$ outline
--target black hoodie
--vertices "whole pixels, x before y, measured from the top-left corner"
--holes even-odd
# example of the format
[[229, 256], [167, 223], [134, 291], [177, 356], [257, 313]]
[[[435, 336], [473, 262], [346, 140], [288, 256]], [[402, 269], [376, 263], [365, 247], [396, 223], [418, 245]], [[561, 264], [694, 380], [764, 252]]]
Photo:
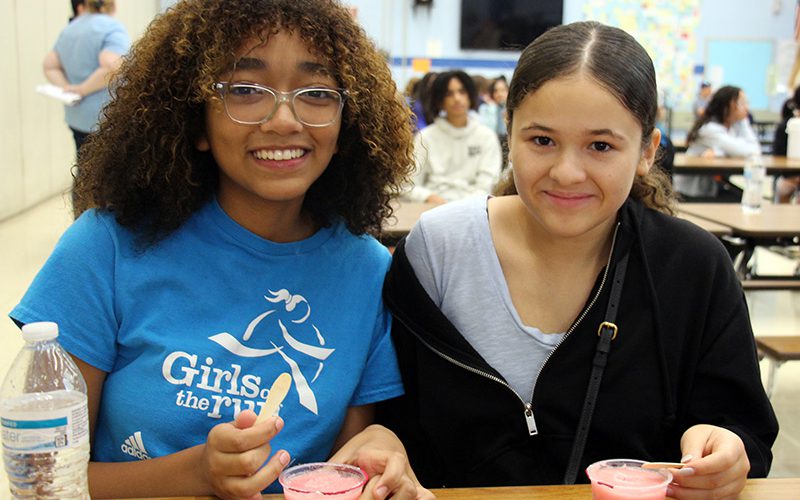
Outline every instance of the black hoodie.
[[[744, 295], [726, 251], [714, 237], [690, 223], [645, 208], [640, 202], [628, 200], [619, 212], [620, 226], [612, 254], [612, 272], [623, 253], [630, 252], [617, 320], [619, 334], [612, 343], [577, 481], [588, 481], [582, 471], [594, 461], [611, 458], [629, 458], [653, 461], [676, 461], [681, 458], [680, 439], [685, 430], [695, 424], [706, 423], [727, 428], [742, 437], [751, 465], [750, 477], [766, 477], [772, 461], [771, 447], [779, 426], [761, 383], [756, 350]], [[543, 365], [530, 401], [521, 400], [440, 312], [416, 278], [400, 242], [384, 287], [384, 298], [394, 316], [392, 333], [407, 395], [379, 405], [378, 420], [396, 432], [407, 447], [412, 465], [424, 486], [433, 487], [557, 484], [562, 482], [591, 371], [598, 327], [604, 319], [611, 283], [603, 283], [601, 272], [577, 325]], [[530, 412], [535, 422], [536, 435], [529, 435]]]

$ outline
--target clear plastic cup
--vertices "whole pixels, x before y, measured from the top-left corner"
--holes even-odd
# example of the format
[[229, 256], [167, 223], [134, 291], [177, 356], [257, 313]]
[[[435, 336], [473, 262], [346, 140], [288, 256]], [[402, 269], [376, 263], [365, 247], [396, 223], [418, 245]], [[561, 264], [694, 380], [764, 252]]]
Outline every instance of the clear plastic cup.
[[321, 462], [297, 465], [284, 470], [279, 477], [279, 482], [283, 487], [285, 500], [292, 500], [324, 499], [329, 500], [355, 500], [359, 497], [368, 478], [365, 472], [359, 468], [351, 465]]
[[665, 469], [642, 469], [644, 461], [628, 459], [610, 459], [593, 463], [585, 471], [592, 484], [592, 499], [597, 500], [625, 500], [629, 499], [650, 500], [663, 500], [666, 496], [667, 487], [672, 479], [672, 474]]

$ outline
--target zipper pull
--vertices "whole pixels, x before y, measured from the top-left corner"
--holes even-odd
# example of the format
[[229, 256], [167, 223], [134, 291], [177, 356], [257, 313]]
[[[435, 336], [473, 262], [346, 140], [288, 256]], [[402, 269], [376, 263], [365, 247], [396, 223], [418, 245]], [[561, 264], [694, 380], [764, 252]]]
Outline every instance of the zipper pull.
[[531, 404], [527, 403], [525, 406], [525, 417], [528, 428], [529, 434], [531, 436], [537, 435], [538, 431], [534, 417]]

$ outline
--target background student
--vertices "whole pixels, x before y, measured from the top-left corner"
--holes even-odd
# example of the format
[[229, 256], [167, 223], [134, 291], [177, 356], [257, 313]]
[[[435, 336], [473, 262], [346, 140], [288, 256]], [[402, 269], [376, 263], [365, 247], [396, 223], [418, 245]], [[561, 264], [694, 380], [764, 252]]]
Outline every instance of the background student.
[[[19, 324], [47, 319], [59, 323], [62, 343], [75, 359], [87, 383], [92, 447], [89, 482], [94, 497], [217, 495], [224, 498], [260, 498], [261, 490], [278, 491], [277, 476], [290, 461], [311, 462], [330, 459], [362, 466], [369, 473], [368, 498], [431, 496], [418, 487], [397, 437], [380, 426], [371, 426], [375, 402], [401, 394], [402, 388], [389, 335], [390, 317], [381, 300], [380, 289], [391, 256], [372, 236], [389, 213], [389, 197], [400, 191], [412, 163], [410, 114], [397, 93], [386, 63], [346, 9], [329, 0], [184, 0], [155, 19], [122, 68], [117, 89], [97, 132], [79, 156], [76, 217], [10, 317]], [[283, 372], [291, 373], [293, 384], [278, 416], [253, 425], [271, 383]]]
[[[796, 117], [800, 108], [800, 87], [798, 87], [791, 98], [787, 99], [782, 107], [782, 120], [775, 129], [773, 144], [773, 155], [786, 156], [788, 148], [788, 136], [786, 131], [789, 119]], [[779, 176], [776, 181], [775, 188], [775, 201], [779, 203], [789, 203], [796, 194], [800, 185], [800, 176]]]
[[404, 196], [412, 201], [439, 203], [461, 199], [472, 195], [488, 193], [500, 175], [502, 158], [499, 140], [495, 132], [481, 124], [477, 118], [469, 113], [477, 107], [477, 91], [471, 78], [462, 71], [451, 71], [438, 74], [433, 84], [430, 100], [434, 116], [438, 116], [433, 123], [418, 132], [414, 140], [416, 170], [413, 188]]
[[508, 90], [506, 79], [502, 76], [490, 81], [487, 88], [489, 99], [481, 103], [478, 108], [478, 114], [482, 124], [495, 131], [500, 138], [507, 135], [505, 120], [505, 108]]
[[430, 100], [433, 83], [437, 75], [435, 72], [427, 72], [414, 87], [413, 96], [410, 103], [412, 111], [414, 115], [415, 132], [424, 128], [433, 122], [435, 115], [431, 108]]
[[699, 87], [697, 95], [693, 103], [693, 111], [695, 119], [698, 119], [702, 117], [709, 102], [713, 94], [713, 89], [710, 83], [706, 81], [702, 81]]
[[507, 148], [506, 107], [506, 103], [508, 92], [508, 83], [503, 75], [491, 81], [488, 88], [491, 99], [479, 106], [478, 112], [482, 123], [491, 129], [495, 131], [500, 142], [503, 156], [502, 163], [503, 169], [507, 164], [507, 159], [508, 153]]
[[81, 148], [89, 133], [96, 129], [101, 110], [110, 99], [110, 95], [107, 89], [111, 76], [119, 67], [130, 46], [130, 38], [124, 26], [112, 17], [116, 9], [115, 0], [88, 0], [77, 5], [73, 1], [73, 8], [76, 15], [60, 34], [52, 50], [46, 54], [43, 63], [44, 74], [49, 82], [68, 91], [79, 95], [82, 99], [74, 106], [65, 106], [65, 115], [66, 121], [73, 135], [77, 151]]
[[[673, 202], [665, 172], [653, 167], [661, 134], [655, 128], [657, 101], [655, 71], [647, 52], [626, 32], [594, 22], [580, 22], [554, 28], [535, 40], [522, 53], [510, 85], [508, 109], [512, 171], [498, 186], [499, 197], [473, 198], [429, 210], [395, 251], [383, 295], [394, 315], [393, 336], [407, 394], [383, 407], [380, 415], [398, 433], [423, 484], [452, 487], [492, 485], [553, 484], [587, 480], [582, 471], [597, 460], [619, 457], [656, 461], [682, 461], [687, 467], [676, 471], [667, 495], [677, 499], [732, 498], [743, 489], [747, 477], [766, 477], [778, 425], [762, 385], [746, 303], [728, 254], [716, 238], [694, 225], [671, 216]], [[591, 391], [590, 377], [598, 382], [596, 394]]]
[[[715, 92], [704, 112], [694, 123], [687, 136], [688, 147], [686, 154], [692, 156], [717, 157], [746, 157], [760, 153], [760, 142], [748, 119], [749, 112], [747, 98], [743, 90], [734, 86], [724, 86]], [[675, 174], [674, 179], [675, 189], [689, 201], [727, 201], [738, 202], [741, 198], [741, 190], [729, 184], [726, 179], [716, 180], [713, 176], [703, 175]]]

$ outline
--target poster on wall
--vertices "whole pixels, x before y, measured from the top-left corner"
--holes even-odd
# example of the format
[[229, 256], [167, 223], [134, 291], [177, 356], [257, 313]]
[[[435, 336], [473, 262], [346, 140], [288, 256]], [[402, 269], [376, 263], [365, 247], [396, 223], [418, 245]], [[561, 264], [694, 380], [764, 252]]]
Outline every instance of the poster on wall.
[[653, 60], [658, 80], [659, 91], [664, 104], [672, 108], [689, 108], [695, 96], [695, 79], [692, 74], [697, 50], [697, 40], [695, 32], [700, 20], [700, 0], [586, 0], [583, 9], [584, 19], [597, 21], [621, 28], [636, 38], [648, 52]]

